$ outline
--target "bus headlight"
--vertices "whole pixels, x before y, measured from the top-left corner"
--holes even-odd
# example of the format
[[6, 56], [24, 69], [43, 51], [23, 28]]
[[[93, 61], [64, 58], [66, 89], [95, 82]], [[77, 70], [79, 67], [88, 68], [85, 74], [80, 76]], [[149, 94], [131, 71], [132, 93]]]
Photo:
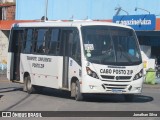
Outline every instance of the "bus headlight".
[[139, 73], [137, 73], [133, 79], [134, 80], [136, 80], [142, 77], [143, 77], [143, 69], [141, 69]]
[[89, 67], [86, 67], [86, 71], [88, 75], [94, 78], [95, 78], [99, 79], [98, 74], [97, 76], [96, 72], [92, 71]]

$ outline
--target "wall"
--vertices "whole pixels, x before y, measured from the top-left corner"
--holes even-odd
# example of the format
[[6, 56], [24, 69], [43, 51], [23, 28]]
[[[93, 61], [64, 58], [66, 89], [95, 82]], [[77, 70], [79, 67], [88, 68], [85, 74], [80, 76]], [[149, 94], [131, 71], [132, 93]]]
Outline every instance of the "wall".
[[0, 2], [4, 3], [7, 2], [15, 2], [15, 0], [0, 0]]
[[[72, 17], [75, 19], [87, 19], [85, 18], [94, 19], [112, 19], [115, 14], [116, 13], [115, 8], [120, 7], [125, 10], [131, 15], [144, 14], [148, 14], [146, 11], [138, 9], [139, 10], [135, 11], [135, 7], [143, 8], [144, 9], [148, 10], [152, 14], [158, 15], [160, 14], [159, 9], [160, 4], [160, 0], [48, 0], [48, 16], [49, 20], [58, 20], [60, 19], [65, 20], [72, 19]], [[16, 0], [16, 19], [19, 20], [33, 20], [40, 19], [45, 13], [45, 1], [47, 0]], [[123, 10], [122, 12], [121, 10], [120, 15], [126, 15], [126, 14]], [[160, 17], [160, 16], [156, 16], [159, 17]]]
[[[3, 21], [0, 21], [0, 30], [1, 28], [0, 33], [0, 74], [6, 74], [7, 64], [7, 58], [8, 44], [9, 28], [8, 29], [9, 21], [16, 19], [15, 18], [15, 6], [13, 5], [7, 7], [3, 7], [5, 15], [5, 18], [4, 16]], [[4, 1], [7, 2], [12, 2], [11, 0], [9, 1]], [[1, 15], [3, 14], [2, 12]]]
[[0, 74], [6, 74], [7, 61], [7, 57], [8, 45], [8, 38], [7, 37], [9, 33], [8, 31], [0, 31]]
[[6, 16], [6, 20], [14, 20], [15, 18], [15, 6], [9, 6], [8, 8], [7, 6]]

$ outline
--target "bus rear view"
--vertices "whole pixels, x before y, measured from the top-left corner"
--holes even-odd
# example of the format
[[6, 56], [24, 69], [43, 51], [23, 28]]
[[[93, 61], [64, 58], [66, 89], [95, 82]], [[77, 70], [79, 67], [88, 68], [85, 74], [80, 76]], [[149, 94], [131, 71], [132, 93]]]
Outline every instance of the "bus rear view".
[[120, 94], [124, 94], [125, 98], [127, 101], [131, 101], [133, 98], [135, 93], [136, 94], [141, 93], [143, 80], [143, 67], [142, 62], [139, 45], [134, 30], [127, 28], [123, 27], [109, 26], [84, 26], [80, 29], [82, 29], [82, 35], [84, 50], [84, 54], [85, 58], [84, 62], [85, 68], [84, 66], [83, 71], [87, 71], [83, 74], [82, 88], [82, 92], [87, 93], [101, 93]]

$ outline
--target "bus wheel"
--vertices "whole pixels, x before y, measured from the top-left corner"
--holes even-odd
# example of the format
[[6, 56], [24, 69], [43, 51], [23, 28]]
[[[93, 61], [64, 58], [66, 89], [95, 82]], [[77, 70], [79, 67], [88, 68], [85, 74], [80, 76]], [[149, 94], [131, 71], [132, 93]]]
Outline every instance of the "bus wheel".
[[35, 91], [33, 85], [32, 86], [30, 76], [26, 76], [25, 79], [25, 83], [24, 81], [25, 84], [27, 93], [31, 94], [32, 93]]
[[132, 94], [126, 94], [125, 96], [124, 94], [125, 100], [125, 101], [130, 102], [132, 102], [134, 98], [134, 95]]
[[75, 97], [76, 91], [75, 93], [76, 88], [76, 84], [77, 83], [73, 82], [71, 84], [71, 97]]
[[23, 91], [26, 92], [27, 91], [26, 84], [26, 78], [28, 77], [25, 77], [24, 80]]
[[75, 86], [76, 84], [75, 89], [75, 100], [78, 101], [82, 101], [83, 100], [83, 96], [81, 92], [80, 91], [80, 84], [78, 80], [77, 79]]

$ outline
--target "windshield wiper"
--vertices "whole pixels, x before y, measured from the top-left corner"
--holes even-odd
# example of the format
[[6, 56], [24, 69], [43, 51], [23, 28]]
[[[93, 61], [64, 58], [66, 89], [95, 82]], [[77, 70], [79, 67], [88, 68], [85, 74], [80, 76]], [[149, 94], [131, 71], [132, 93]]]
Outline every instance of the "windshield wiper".
[[133, 62], [127, 53], [122, 52], [123, 56], [126, 58], [127, 58], [128, 61], [132, 63], [133, 63]]
[[122, 46], [120, 45], [118, 45], [118, 47], [120, 51], [120, 57], [123, 55], [129, 62], [133, 63], [133, 62], [127, 53], [123, 52], [124, 50]]

